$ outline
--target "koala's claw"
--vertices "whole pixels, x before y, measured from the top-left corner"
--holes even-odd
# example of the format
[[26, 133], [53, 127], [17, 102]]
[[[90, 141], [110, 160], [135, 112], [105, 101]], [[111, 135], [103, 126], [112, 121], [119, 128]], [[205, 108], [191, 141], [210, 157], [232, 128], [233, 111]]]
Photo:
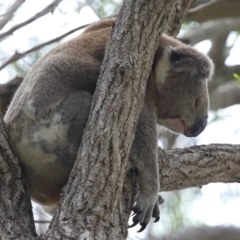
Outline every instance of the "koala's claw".
[[164, 203], [164, 200], [161, 195], [158, 195], [158, 205], [160, 205]]
[[136, 232], [141, 232], [146, 228], [147, 224], [140, 224], [141, 226], [140, 230]]
[[[147, 224], [144, 223], [140, 223], [141, 227], [139, 231], [136, 232], [141, 232], [146, 228]], [[139, 223], [138, 220], [136, 220], [133, 222], [134, 223], [127, 227], [130, 228], [131, 228], [135, 226]]]
[[146, 227], [150, 221], [151, 217], [154, 218], [154, 222], [158, 222], [160, 220], [160, 216], [159, 203], [162, 204], [164, 200], [163, 199], [161, 196], [162, 195], [159, 195], [152, 209], [150, 207], [151, 205], [149, 204], [147, 205], [148, 207], [144, 206], [141, 201], [143, 198], [144, 197], [140, 197], [139, 200], [132, 209], [133, 213], [132, 216], [134, 216], [132, 220], [133, 222], [133, 224], [128, 227], [130, 228], [135, 226], [139, 223], [141, 226], [140, 230], [137, 232], [142, 232]]
[[156, 220], [153, 222], [158, 222], [160, 218], [159, 216], [160, 214], [158, 202], [158, 200], [157, 200], [152, 210], [150, 209], [152, 208], [147, 208], [141, 207], [142, 205], [138, 203], [132, 208], [133, 214], [130, 216], [134, 216], [132, 220], [134, 222], [127, 228], [131, 228], [137, 225], [138, 224], [142, 225], [141, 226], [140, 230], [137, 232], [141, 232], [145, 229], [149, 222], [152, 216]]
[[134, 221], [136, 222], [133, 222], [133, 224], [129, 225], [128, 228], [131, 228], [137, 225], [138, 223], [138, 221]]
[[158, 222], [160, 219], [160, 217], [159, 216], [155, 218], [154, 222]]

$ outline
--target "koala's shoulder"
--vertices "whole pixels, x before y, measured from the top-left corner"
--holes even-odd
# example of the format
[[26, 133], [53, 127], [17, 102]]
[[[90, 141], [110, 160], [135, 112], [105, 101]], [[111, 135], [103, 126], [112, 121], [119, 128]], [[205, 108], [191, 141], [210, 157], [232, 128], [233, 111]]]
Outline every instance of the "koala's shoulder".
[[92, 24], [84, 30], [81, 34], [74, 38], [62, 44], [54, 49], [45, 56], [51, 58], [55, 56], [66, 59], [67, 58], [71, 58], [75, 56], [79, 57], [86, 60], [90, 57], [91, 59], [94, 58], [102, 61], [105, 49], [106, 43], [113, 25], [116, 19], [106, 19], [108, 20], [103, 20]]
[[111, 19], [102, 20], [92, 24], [84, 30], [83, 34], [90, 33], [90, 32], [103, 31], [104, 29], [108, 29], [112, 28], [112, 27], [114, 24], [116, 20], [116, 18], [109, 18]]

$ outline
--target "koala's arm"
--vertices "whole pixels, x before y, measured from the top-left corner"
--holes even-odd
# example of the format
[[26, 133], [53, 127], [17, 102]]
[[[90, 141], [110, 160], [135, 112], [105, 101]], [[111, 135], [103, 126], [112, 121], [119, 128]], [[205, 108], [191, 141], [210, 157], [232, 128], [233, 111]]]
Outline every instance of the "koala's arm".
[[131, 151], [130, 157], [131, 163], [137, 170], [138, 183], [140, 192], [136, 203], [132, 210], [136, 214], [133, 218], [133, 224], [129, 227], [133, 227], [139, 223], [142, 227], [139, 231], [143, 231], [149, 222], [152, 216], [158, 221], [160, 212], [159, 213], [158, 199], [159, 185], [159, 181], [157, 159], [157, 139], [156, 110], [154, 105], [152, 101], [148, 99], [147, 95], [145, 102], [139, 118], [134, 140]]

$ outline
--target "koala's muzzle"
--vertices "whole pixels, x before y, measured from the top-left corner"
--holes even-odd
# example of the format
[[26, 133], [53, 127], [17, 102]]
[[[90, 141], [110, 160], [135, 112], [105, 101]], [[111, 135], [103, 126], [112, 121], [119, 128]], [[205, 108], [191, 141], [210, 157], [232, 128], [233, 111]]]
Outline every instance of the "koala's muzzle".
[[205, 128], [207, 124], [207, 118], [204, 118], [196, 122], [190, 127], [184, 131], [184, 135], [188, 137], [195, 137], [199, 135]]

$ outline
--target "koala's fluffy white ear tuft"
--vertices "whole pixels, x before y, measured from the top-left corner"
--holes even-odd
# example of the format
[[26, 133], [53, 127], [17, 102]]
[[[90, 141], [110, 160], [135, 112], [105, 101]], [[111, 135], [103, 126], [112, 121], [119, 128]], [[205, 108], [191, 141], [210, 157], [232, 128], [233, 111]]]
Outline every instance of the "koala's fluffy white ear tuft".
[[171, 67], [171, 63], [169, 58], [169, 54], [167, 49], [168, 48], [164, 49], [161, 57], [156, 63], [154, 68], [154, 72], [157, 85], [158, 90], [159, 90], [161, 86], [164, 82], [166, 77], [167, 76], [169, 71]]

